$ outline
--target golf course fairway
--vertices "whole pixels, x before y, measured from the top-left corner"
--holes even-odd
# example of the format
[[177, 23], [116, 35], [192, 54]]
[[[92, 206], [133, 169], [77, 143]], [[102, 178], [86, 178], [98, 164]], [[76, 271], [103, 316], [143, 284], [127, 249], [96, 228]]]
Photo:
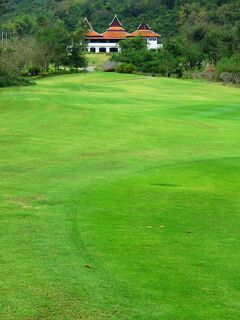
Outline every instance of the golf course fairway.
[[239, 320], [240, 314], [240, 89], [208, 82], [105, 73], [92, 73], [60, 76], [38, 80], [35, 86], [0, 89], [0, 276], [0, 318], [6, 320], [74, 320], [78, 319], [105, 320], [111, 319], [150, 320]]

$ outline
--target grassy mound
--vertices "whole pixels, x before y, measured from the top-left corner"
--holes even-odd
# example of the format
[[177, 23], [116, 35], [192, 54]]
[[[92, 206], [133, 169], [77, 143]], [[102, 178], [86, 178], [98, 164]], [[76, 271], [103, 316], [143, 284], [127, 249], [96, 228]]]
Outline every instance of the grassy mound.
[[97, 54], [93, 53], [89, 53], [85, 55], [89, 66], [94, 67], [98, 69], [101, 68], [104, 63], [109, 60], [109, 55], [105, 53], [99, 53]]

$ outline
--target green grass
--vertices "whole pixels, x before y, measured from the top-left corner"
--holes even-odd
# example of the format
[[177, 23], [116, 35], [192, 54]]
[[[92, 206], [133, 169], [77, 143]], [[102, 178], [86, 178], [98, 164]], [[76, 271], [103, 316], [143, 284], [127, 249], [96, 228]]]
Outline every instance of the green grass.
[[96, 53], [98, 54], [92, 53], [87, 53], [86, 56], [89, 66], [93, 66], [98, 68], [102, 67], [102, 66], [105, 62], [109, 60], [109, 54], [103, 53]]
[[0, 144], [1, 148], [0, 173], [1, 196], [0, 201], [0, 260], [0, 317], [5, 320], [54, 319], [75, 319], [198, 320], [237, 320], [240, 316], [240, 277], [239, 273], [240, 249], [239, 229], [240, 187], [240, 90], [212, 83], [105, 73], [94, 73], [86, 75], [71, 75], [39, 80], [37, 87], [9, 88], [0, 91]]

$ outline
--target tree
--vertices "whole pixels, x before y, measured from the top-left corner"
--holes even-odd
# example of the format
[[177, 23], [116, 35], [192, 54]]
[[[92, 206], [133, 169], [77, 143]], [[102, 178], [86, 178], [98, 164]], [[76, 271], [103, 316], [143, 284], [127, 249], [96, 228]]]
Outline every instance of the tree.
[[121, 50], [120, 52], [114, 55], [112, 59], [129, 64], [136, 66], [136, 69], [140, 70], [143, 64], [147, 61], [148, 61], [151, 54], [147, 49], [147, 44], [143, 37], [137, 37], [132, 39], [124, 40], [119, 43]]
[[0, 0], [0, 15], [4, 14], [6, 9], [6, 2], [8, 1], [4, 0]]
[[28, 37], [19, 39], [13, 38], [6, 43], [0, 45], [0, 87], [10, 85], [24, 85], [29, 83], [29, 81], [21, 77], [28, 69], [29, 67], [33, 66], [36, 62], [36, 58], [37, 46], [36, 41], [32, 38]]
[[34, 18], [29, 15], [25, 15], [21, 16], [18, 16], [13, 20], [8, 23], [5, 24], [5, 29], [7, 29], [12, 36], [17, 37], [24, 37], [32, 34], [34, 29]]
[[39, 47], [39, 57], [40, 63], [45, 70], [48, 71], [50, 63], [54, 64], [57, 69], [63, 62], [66, 59], [67, 49], [70, 39], [64, 23], [59, 19], [51, 24], [49, 23], [38, 32], [37, 36], [37, 40]]
[[70, 66], [76, 68], [86, 67], [87, 65], [87, 61], [85, 57], [86, 47], [86, 45], [85, 38], [88, 26], [86, 25], [84, 21], [83, 21], [78, 24], [76, 31], [71, 33], [71, 39], [72, 43], [68, 48], [68, 57], [66, 63]]

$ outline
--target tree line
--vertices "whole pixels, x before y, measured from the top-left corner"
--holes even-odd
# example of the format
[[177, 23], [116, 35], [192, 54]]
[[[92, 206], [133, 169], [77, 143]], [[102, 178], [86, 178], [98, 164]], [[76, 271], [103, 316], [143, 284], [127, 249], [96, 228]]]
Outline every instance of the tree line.
[[[72, 67], [84, 66], [86, 62], [84, 55], [84, 42], [80, 41], [84, 33], [83, 18], [87, 16], [97, 31], [104, 31], [114, 14], [117, 14], [128, 31], [134, 31], [141, 21], [148, 22], [154, 31], [161, 33], [164, 49], [157, 52], [148, 52], [143, 48], [134, 53], [135, 43], [122, 43], [122, 54], [116, 55], [116, 60], [130, 64], [138, 71], [158, 74], [180, 76], [185, 75], [190, 71], [203, 71], [209, 76], [213, 76], [210, 71], [226, 73], [239, 72], [240, 32], [240, 0], [152, 0], [94, 0], [90, 1], [82, 0], [32, 0], [30, 6], [28, 0], [0, 0], [0, 31], [7, 33], [10, 41], [1, 43], [0, 50], [1, 73], [13, 74], [27, 72], [33, 73], [42, 72], [48, 72], [49, 68], [58, 69], [60, 65]], [[130, 54], [131, 58], [126, 59], [126, 55]]]
[[47, 75], [49, 71], [54, 72], [59, 71], [61, 66], [68, 67], [68, 70], [75, 69], [86, 66], [84, 37], [85, 37], [85, 26], [82, 24], [77, 25], [75, 31], [70, 32], [66, 27], [63, 21], [59, 19], [49, 20], [42, 17], [37, 19], [34, 33], [29, 32], [31, 29], [28, 16], [17, 20], [17, 23], [13, 31], [8, 34], [8, 38], [3, 38], [0, 47], [0, 86], [16, 85], [21, 84], [29, 84], [28, 78], [33, 76], [42, 75]]

